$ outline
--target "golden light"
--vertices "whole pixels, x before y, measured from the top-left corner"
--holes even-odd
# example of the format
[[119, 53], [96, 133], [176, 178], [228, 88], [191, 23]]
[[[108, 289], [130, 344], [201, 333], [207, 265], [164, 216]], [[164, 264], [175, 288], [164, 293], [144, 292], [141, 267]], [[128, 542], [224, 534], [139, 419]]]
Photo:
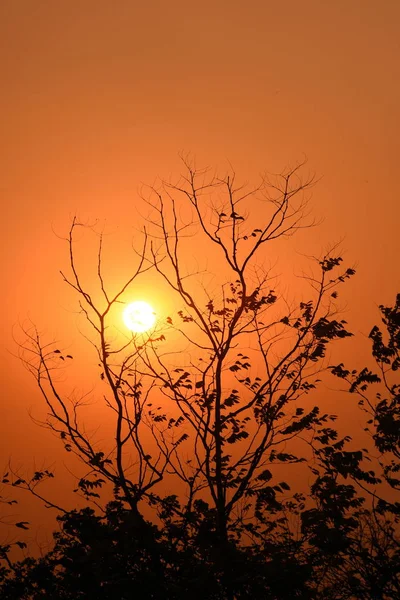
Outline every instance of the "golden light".
[[135, 301], [126, 307], [123, 313], [123, 319], [126, 326], [132, 331], [136, 333], [142, 333], [148, 330], [155, 324], [156, 316], [152, 307], [147, 303], [143, 301]]

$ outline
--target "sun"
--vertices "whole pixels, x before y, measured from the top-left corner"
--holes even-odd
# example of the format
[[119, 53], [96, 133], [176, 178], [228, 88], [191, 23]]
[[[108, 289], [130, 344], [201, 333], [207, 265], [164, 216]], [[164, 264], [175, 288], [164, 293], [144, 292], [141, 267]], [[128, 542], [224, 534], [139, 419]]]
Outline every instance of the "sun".
[[141, 301], [135, 301], [126, 307], [123, 313], [123, 319], [126, 326], [132, 331], [136, 333], [142, 333], [148, 330], [155, 324], [156, 316], [152, 307], [147, 302]]

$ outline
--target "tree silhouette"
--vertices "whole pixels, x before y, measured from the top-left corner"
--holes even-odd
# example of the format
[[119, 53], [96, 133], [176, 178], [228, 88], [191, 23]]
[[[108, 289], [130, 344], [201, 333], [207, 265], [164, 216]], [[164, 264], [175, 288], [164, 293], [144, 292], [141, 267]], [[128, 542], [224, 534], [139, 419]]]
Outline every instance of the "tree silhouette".
[[[307, 194], [315, 180], [300, 178], [301, 165], [272, 178], [264, 177], [256, 188], [238, 185], [234, 172], [220, 178], [185, 161], [185, 174], [178, 183], [162, 182], [142, 195], [150, 211], [134, 272], [116, 292], [110, 293], [103, 273], [101, 233], [95, 269], [98, 287], [96, 291], [84, 282], [76, 257], [75, 234], [83, 225], [75, 218], [68, 233], [69, 273], [61, 273], [65, 282], [76, 293], [81, 311], [92, 332], [85, 337], [98, 361], [103, 402], [113, 415], [113, 446], [103, 447], [88, 431], [84, 419], [84, 398], [71, 399], [57, 379], [58, 366], [74, 359], [55, 345], [44, 340], [36, 328], [27, 329], [21, 353], [25, 364], [35, 378], [49, 410], [45, 425], [61, 438], [67, 452], [74, 453], [88, 468], [75, 489], [94, 507], [62, 512], [53, 550], [39, 560], [30, 559], [7, 565], [3, 571], [3, 598], [184, 598], [188, 593], [195, 598], [388, 598], [397, 590], [399, 554], [395, 527], [399, 503], [379, 498], [378, 504], [366, 509], [365, 497], [380, 481], [374, 471], [364, 469], [367, 452], [347, 449], [351, 437], [340, 439], [332, 424], [336, 418], [305, 399], [310, 392], [315, 399], [324, 371], [329, 371], [325, 353], [332, 342], [352, 335], [338, 316], [337, 291], [354, 273], [333, 250], [315, 261], [314, 273], [303, 276], [309, 287], [309, 297], [296, 302], [286, 300], [266, 263], [274, 244], [313, 224], [307, 213]], [[398, 299], [395, 309], [381, 307], [390, 338], [386, 344], [378, 327], [372, 330], [373, 352], [390, 398], [369, 406], [375, 447], [395, 458], [382, 466], [384, 477], [392, 488], [397, 489], [398, 451], [398, 386], [388, 384], [386, 371], [398, 368]], [[123, 302], [130, 286], [150, 269], [167, 288], [177, 311], [160, 320], [149, 334], [122, 336], [113, 329], [113, 309]], [[368, 370], [350, 373], [342, 364], [329, 368], [334, 375], [349, 381], [350, 391], [365, 394], [367, 384], [379, 379]], [[307, 468], [308, 459], [313, 477], [309, 493], [294, 492], [286, 479], [289, 465]], [[215, 264], [215, 279], [189, 264], [187, 251], [198, 249]], [[48, 469], [27, 480], [14, 474], [13, 487], [28, 489], [41, 499], [35, 485], [53, 475]], [[257, 201], [263, 205], [255, 223], [251, 213]], [[100, 494], [110, 486], [114, 497], [110, 503]]]

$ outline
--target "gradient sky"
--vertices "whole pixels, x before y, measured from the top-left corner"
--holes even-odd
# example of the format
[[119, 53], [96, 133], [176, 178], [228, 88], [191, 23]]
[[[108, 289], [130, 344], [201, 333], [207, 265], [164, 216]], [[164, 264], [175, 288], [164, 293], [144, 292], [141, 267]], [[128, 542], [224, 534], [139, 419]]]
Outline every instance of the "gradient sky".
[[[31, 424], [27, 410], [40, 402], [34, 384], [11, 353], [15, 351], [11, 328], [28, 316], [51, 335], [62, 336], [70, 314], [58, 270], [66, 264], [65, 247], [53, 232], [64, 234], [74, 213], [89, 219], [106, 219], [108, 228], [128, 240], [134, 231], [139, 185], [180, 173], [179, 151], [193, 152], [199, 164], [225, 167], [230, 160], [240, 179], [254, 180], [262, 170], [277, 172], [307, 156], [307, 168], [322, 178], [313, 192], [312, 204], [316, 217], [325, 219], [321, 226], [298, 237], [296, 249], [314, 255], [341, 238], [347, 261], [357, 265], [358, 275], [348, 287], [346, 316], [353, 330], [367, 335], [377, 316], [377, 303], [392, 303], [399, 288], [399, 209], [400, 3], [396, 0], [217, 1], [189, 2], [181, 0], [139, 2], [132, 0], [1, 0], [0, 11], [1, 109], [0, 186], [2, 202], [1, 264], [3, 288], [0, 295], [3, 338], [1, 357], [3, 387], [0, 418], [1, 456], [23, 462], [43, 459], [48, 448], [57, 449], [59, 443]], [[130, 264], [124, 249], [114, 246], [112, 258], [116, 272]]]

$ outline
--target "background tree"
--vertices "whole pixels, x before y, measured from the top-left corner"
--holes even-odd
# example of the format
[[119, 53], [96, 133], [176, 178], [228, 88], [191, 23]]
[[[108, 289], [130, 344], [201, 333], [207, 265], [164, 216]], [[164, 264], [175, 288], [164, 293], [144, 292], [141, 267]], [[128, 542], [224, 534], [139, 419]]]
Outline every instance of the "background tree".
[[[397, 381], [396, 375], [400, 365], [400, 295], [398, 294], [393, 308], [380, 305], [381, 318], [385, 329], [383, 333], [379, 326], [375, 325], [368, 336], [372, 342], [372, 354], [379, 372], [375, 373], [367, 367], [358, 372], [346, 370], [342, 362], [331, 370], [335, 375], [347, 381], [349, 385], [349, 392], [355, 394], [359, 397], [359, 404], [369, 416], [367, 431], [371, 429], [372, 438], [375, 446], [380, 454], [380, 464], [385, 480], [393, 490], [400, 491], [400, 481], [397, 474], [400, 470], [400, 385]], [[371, 384], [382, 384], [374, 400], [369, 393]], [[396, 514], [400, 514], [398, 502], [391, 504], [391, 508]]]
[[[371, 457], [372, 452], [367, 450], [343, 451], [344, 440], [323, 449], [325, 464], [343, 477], [351, 479], [365, 494], [357, 498], [354, 485], [347, 485], [348, 506], [361, 507], [366, 499], [371, 501], [367, 509], [358, 510], [347, 519], [348, 530], [346, 544], [346, 551], [340, 576], [340, 584], [347, 593], [351, 592], [362, 598], [390, 598], [400, 595], [400, 549], [399, 526], [400, 510], [398, 473], [400, 469], [400, 399], [398, 378], [400, 333], [400, 295], [398, 294], [393, 306], [379, 306], [384, 330], [375, 324], [369, 335], [372, 345], [372, 355], [378, 368], [377, 374], [367, 366], [359, 371], [346, 369], [343, 363], [331, 367], [332, 373], [348, 383], [348, 392], [359, 397], [358, 403], [369, 417], [365, 431], [370, 434], [375, 448], [380, 455]], [[373, 461], [375, 471], [362, 468], [363, 460]], [[333, 585], [337, 585], [338, 572], [334, 572]], [[373, 396], [371, 386], [378, 386], [378, 391]]]

